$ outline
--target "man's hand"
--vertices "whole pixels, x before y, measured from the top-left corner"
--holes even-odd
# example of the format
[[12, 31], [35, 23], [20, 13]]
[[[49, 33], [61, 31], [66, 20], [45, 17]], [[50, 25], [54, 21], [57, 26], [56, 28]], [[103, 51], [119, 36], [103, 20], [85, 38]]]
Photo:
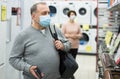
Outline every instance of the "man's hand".
[[[38, 66], [31, 66], [30, 69], [31, 74], [37, 79], [42, 79], [40, 78], [39, 78], [35, 72], [35, 71], [37, 67]], [[43, 78], [44, 74], [43, 73], [40, 74]]]
[[55, 47], [59, 50], [64, 50], [64, 46], [62, 42], [59, 40], [57, 40], [53, 43], [55, 43]]

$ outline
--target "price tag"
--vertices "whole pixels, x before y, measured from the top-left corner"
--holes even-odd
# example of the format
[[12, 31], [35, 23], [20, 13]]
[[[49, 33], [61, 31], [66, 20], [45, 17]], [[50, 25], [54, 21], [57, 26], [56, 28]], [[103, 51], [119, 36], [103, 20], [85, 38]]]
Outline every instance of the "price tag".
[[1, 21], [6, 21], [6, 17], [7, 13], [6, 15], [7, 10], [6, 5], [1, 5]]

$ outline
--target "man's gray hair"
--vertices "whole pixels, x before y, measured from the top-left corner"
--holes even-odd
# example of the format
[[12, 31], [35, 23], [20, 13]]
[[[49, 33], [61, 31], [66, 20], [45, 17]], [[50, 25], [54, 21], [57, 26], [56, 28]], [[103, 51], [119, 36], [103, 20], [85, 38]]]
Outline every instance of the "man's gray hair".
[[46, 5], [46, 3], [44, 2], [40, 2], [35, 4], [31, 7], [30, 12], [32, 16], [32, 12], [33, 13], [37, 11], [37, 6], [38, 4], [42, 4]]

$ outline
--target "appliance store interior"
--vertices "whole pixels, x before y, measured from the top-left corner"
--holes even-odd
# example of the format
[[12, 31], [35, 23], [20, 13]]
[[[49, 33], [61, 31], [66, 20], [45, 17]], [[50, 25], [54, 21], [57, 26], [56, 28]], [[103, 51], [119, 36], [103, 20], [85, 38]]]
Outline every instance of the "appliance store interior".
[[[78, 39], [79, 43], [77, 50], [76, 58], [74, 60], [77, 62], [78, 66], [77, 70], [74, 72], [73, 77], [75, 78], [66, 78], [69, 79], [120, 79], [120, 0], [0, 0], [0, 79], [30, 79], [24, 77], [24, 70], [27, 71], [26, 69], [22, 68], [22, 64], [24, 68], [25, 64], [21, 62], [21, 66], [19, 61], [23, 61], [27, 62], [27, 61], [29, 57], [27, 56], [35, 55], [30, 52], [28, 55], [28, 52], [34, 48], [34, 44], [32, 42], [26, 48], [26, 49], [27, 53], [22, 56], [27, 55], [25, 59], [20, 58], [21, 56], [20, 54], [17, 58], [22, 60], [15, 60], [11, 58], [12, 63], [18, 65], [18, 69], [13, 67], [10, 63], [10, 57], [12, 49], [16, 48], [17, 50], [17, 47], [13, 47], [15, 43], [13, 43], [17, 41], [20, 39], [15, 40], [15, 39], [17, 35], [21, 35], [19, 38], [23, 40], [23, 41], [28, 38], [24, 37], [24, 39], [21, 38], [24, 30], [29, 27], [31, 23], [32, 24], [33, 20], [37, 20], [34, 15], [34, 9], [32, 19], [31, 16], [30, 10], [32, 6], [33, 5], [41, 2], [46, 3], [50, 11], [50, 19], [51, 19], [50, 23], [55, 25], [56, 28], [60, 29], [61, 33], [64, 23], [69, 20], [69, 16], [71, 15], [68, 15], [69, 11], [75, 11], [76, 13], [73, 21], [78, 24], [79, 24], [80, 31], [82, 36]], [[49, 51], [48, 49], [53, 49], [52, 45], [42, 42], [42, 47], [40, 43], [41, 48]], [[51, 63], [46, 60], [45, 64], [46, 63], [51, 66], [53, 66], [52, 64], [56, 64], [52, 62], [55, 60], [51, 58]], [[48, 78], [43, 76], [43, 78], [29, 78], [32, 79], [54, 79], [54, 75], [53, 78], [49, 77]], [[65, 27], [74, 32], [77, 33], [75, 29], [74, 28], [70, 29], [69, 27]], [[46, 58], [47, 57], [49, 58], [53, 56], [52, 55], [56, 56], [53, 54], [47, 54]], [[36, 58], [31, 57], [31, 61], [33, 59], [39, 59], [38, 55]], [[47, 73], [47, 69], [43, 69], [49, 66], [45, 66], [42, 70], [46, 70]], [[44, 61], [44, 60], [45, 59], [36, 61], [37, 62]], [[17, 52], [15, 53], [19, 53], [20, 45]], [[45, 49], [44, 46], [46, 44], [48, 45]], [[14, 53], [13, 57], [18, 55]], [[33, 48], [29, 48], [29, 47], [33, 45]], [[35, 52], [37, 48], [35, 48], [34, 50], [34, 54]], [[48, 68], [48, 71], [53, 69], [51, 68], [52, 69]], [[46, 56], [39, 56], [43, 58]], [[35, 32], [31, 31], [31, 34]], [[47, 37], [50, 38], [50, 35]], [[31, 39], [27, 41], [31, 41]], [[28, 51], [27, 49], [28, 47], [29, 49]], [[59, 65], [54, 66], [54, 67], [58, 66]], [[49, 73], [46, 75], [50, 75]], [[35, 37], [34, 40], [36, 40]], [[32, 34], [31, 37], [32, 39]], [[37, 49], [40, 50], [42, 49]], [[43, 54], [38, 54], [41, 55]]]

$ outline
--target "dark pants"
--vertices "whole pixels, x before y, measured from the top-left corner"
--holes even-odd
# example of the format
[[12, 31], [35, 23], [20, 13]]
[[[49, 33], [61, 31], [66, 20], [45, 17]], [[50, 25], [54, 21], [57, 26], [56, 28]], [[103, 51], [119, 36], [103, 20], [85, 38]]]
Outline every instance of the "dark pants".
[[69, 54], [70, 52], [75, 59], [76, 59], [76, 56], [78, 52], [78, 49], [76, 48], [74, 49], [70, 49], [70, 50]]
[[[71, 53], [75, 60], [76, 58], [76, 56], [78, 52], [78, 51], [77, 47], [76, 49], [70, 49], [70, 51], [69, 53]], [[75, 79], [73, 75], [70, 79]]]

